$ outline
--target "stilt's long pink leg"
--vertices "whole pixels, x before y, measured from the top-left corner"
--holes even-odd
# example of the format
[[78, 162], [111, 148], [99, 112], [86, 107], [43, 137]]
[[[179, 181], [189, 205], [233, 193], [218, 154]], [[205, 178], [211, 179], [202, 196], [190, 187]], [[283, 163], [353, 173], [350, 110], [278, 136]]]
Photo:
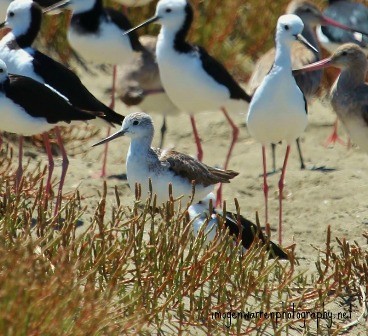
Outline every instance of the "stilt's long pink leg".
[[[226, 109], [225, 108], [221, 108], [222, 111], [225, 117], [230, 125], [232, 129], [232, 139], [226, 158], [223, 169], [227, 170], [231, 155], [234, 147], [238, 139], [239, 132], [239, 128], [237, 127], [229, 115]], [[216, 203], [216, 208], [217, 206], [221, 207], [222, 203], [222, 184], [221, 182], [217, 190]]]
[[22, 178], [23, 172], [22, 160], [23, 156], [23, 136], [19, 136], [19, 144], [18, 163], [18, 167], [16, 173], [16, 191], [19, 191], [20, 183]]
[[50, 195], [51, 189], [51, 180], [54, 168], [54, 164], [53, 155], [52, 156], [50, 141], [47, 133], [43, 133], [43, 139], [47, 156], [48, 156], [48, 174], [46, 186], [46, 195], [47, 197]]
[[115, 108], [115, 99], [116, 87], [117, 71], [117, 67], [115, 64], [113, 67], [112, 85], [111, 97], [110, 108], [113, 109]]
[[286, 170], [287, 163], [290, 152], [290, 145], [288, 145], [286, 151], [285, 157], [282, 169], [281, 176], [279, 182], [279, 230], [279, 243], [281, 246], [282, 242], [282, 204], [283, 196], [284, 182]]
[[[264, 145], [262, 145], [262, 150], [263, 170], [263, 188], [265, 204], [265, 223], [267, 228], [268, 220], [268, 192], [269, 188], [267, 182], [267, 174], [266, 155], [266, 149]], [[271, 233], [267, 232], [268, 235]]]
[[190, 118], [192, 127], [195, 140], [195, 141], [197, 148], [197, 159], [200, 161], [202, 161], [203, 157], [203, 152], [201, 142], [197, 129], [195, 120], [193, 115], [190, 115]]
[[228, 113], [225, 108], [222, 108], [222, 111], [225, 117], [230, 125], [232, 129], [232, 140], [228, 151], [223, 169], [227, 170], [233, 149], [238, 139], [239, 131], [239, 129], [234, 122], [230, 117]]
[[220, 183], [217, 190], [216, 195], [216, 202], [215, 207], [217, 208], [221, 208], [222, 206], [223, 201], [222, 198], [222, 185], [224, 184]]
[[[113, 73], [112, 86], [111, 97], [110, 108], [114, 110], [115, 106], [115, 101], [116, 83], [117, 71], [117, 67], [115, 64], [113, 67]], [[107, 156], [108, 152], [109, 142], [105, 143], [104, 148], [103, 163], [100, 177], [106, 177]], [[109, 126], [106, 137], [110, 136], [111, 129]]]
[[63, 144], [62, 138], [61, 136], [59, 127], [55, 127], [55, 132], [58, 144], [60, 148], [62, 155], [62, 172], [58, 190], [57, 198], [54, 215], [57, 215], [59, 208], [61, 204], [62, 196], [63, 185], [64, 185], [66, 175], [69, 164], [69, 162], [65, 148]]
[[[107, 156], [108, 152], [109, 142], [106, 142], [104, 146], [103, 163], [101, 172], [100, 177], [105, 178], [107, 174], [106, 170], [107, 162]], [[109, 127], [108, 126], [106, 137], [109, 137], [111, 132], [111, 128]]]

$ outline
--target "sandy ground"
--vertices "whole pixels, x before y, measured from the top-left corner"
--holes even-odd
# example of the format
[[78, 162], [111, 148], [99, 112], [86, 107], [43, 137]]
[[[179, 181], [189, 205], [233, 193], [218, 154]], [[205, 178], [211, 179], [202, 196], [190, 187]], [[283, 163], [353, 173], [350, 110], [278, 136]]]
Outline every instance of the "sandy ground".
[[[302, 146], [307, 167], [324, 166], [337, 169], [328, 173], [308, 170], [300, 171], [296, 148], [292, 147], [292, 152], [287, 171], [284, 207], [284, 245], [296, 243], [296, 254], [304, 260], [306, 266], [315, 263], [317, 253], [311, 244], [323, 248], [326, 236], [327, 226], [331, 225], [333, 236], [364, 242], [360, 235], [368, 229], [368, 172], [365, 168], [368, 164], [368, 156], [355, 147], [349, 150], [339, 144], [332, 148], [324, 148], [323, 143], [331, 131], [335, 116], [327, 104], [316, 101], [310, 106], [309, 125], [302, 137]], [[228, 209], [234, 210], [234, 198], [238, 199], [243, 215], [254, 221], [257, 210], [264, 221], [264, 207], [261, 171], [261, 147], [249, 135], [245, 126], [246, 110], [243, 115], [238, 113], [232, 115], [237, 124], [241, 126], [239, 140], [230, 163], [230, 168], [241, 173], [229, 184], [224, 186], [224, 197], [228, 202]], [[93, 177], [101, 169], [102, 147], [88, 149], [90, 145], [105, 136], [106, 130], [101, 130], [100, 136], [85, 144], [86, 154], [72, 156], [64, 192], [71, 191], [78, 187], [83, 195], [87, 197], [84, 202], [94, 205], [98, 202], [98, 194], [104, 181]], [[210, 165], [222, 166], [231, 136], [230, 130], [221, 112], [214, 111], [201, 114], [197, 116], [199, 131], [203, 140], [204, 162]], [[195, 155], [195, 148], [188, 115], [183, 114], [168, 119], [168, 130], [166, 145], [182, 152]], [[121, 174], [125, 172], [125, 159], [129, 144], [129, 138], [121, 138], [111, 143], [108, 160], [108, 175]], [[272, 239], [277, 240], [278, 206], [277, 185], [280, 173], [269, 177], [270, 191], [270, 222], [273, 233]], [[103, 74], [98, 77], [88, 75], [82, 77], [83, 81], [97, 97], [108, 103], [109, 98], [106, 92], [111, 78]], [[118, 185], [121, 196], [122, 204], [131, 205], [134, 197], [128, 186], [127, 181], [110, 178], [106, 182], [113, 202], [114, 185]], [[158, 146], [162, 115], [152, 115], [157, 129], [153, 145]], [[281, 166], [285, 151], [285, 145], [279, 145], [277, 149], [277, 165]], [[115, 110], [125, 115], [130, 112], [119, 102]], [[40, 152], [39, 156], [46, 164], [46, 155]], [[346, 134], [340, 127], [340, 134], [347, 140]], [[55, 176], [60, 173], [59, 168], [55, 170]], [[271, 170], [271, 154], [268, 161]]]

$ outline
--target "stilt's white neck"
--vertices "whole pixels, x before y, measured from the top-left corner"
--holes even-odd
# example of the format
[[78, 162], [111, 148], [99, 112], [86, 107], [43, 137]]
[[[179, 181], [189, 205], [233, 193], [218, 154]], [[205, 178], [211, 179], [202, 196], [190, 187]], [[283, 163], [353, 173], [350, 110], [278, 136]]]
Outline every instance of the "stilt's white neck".
[[158, 39], [160, 43], [165, 45], [166, 49], [167, 47], [174, 48], [174, 42], [178, 29], [174, 29], [171, 27], [162, 26], [159, 34]]
[[291, 54], [290, 56], [291, 50], [291, 46], [289, 42], [287, 41], [282, 41], [278, 39], [276, 39], [276, 49], [275, 62], [275, 66], [285, 68], [289, 68], [291, 73], [291, 70], [292, 66], [291, 61]]

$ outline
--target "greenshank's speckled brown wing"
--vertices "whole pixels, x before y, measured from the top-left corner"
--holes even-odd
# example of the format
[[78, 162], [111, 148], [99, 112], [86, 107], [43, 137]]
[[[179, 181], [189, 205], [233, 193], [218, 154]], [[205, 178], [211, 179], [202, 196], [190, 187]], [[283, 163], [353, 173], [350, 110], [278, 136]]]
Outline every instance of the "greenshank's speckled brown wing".
[[229, 183], [231, 179], [232, 179], [238, 175], [236, 171], [218, 169], [208, 166], [200, 162], [194, 158], [188, 155], [171, 150], [167, 151], [161, 150], [162, 149], [153, 148], [159, 159], [163, 164], [167, 163], [169, 165], [169, 169], [177, 175], [185, 178], [191, 181], [195, 181], [196, 184], [201, 184], [206, 187], [218, 183]]

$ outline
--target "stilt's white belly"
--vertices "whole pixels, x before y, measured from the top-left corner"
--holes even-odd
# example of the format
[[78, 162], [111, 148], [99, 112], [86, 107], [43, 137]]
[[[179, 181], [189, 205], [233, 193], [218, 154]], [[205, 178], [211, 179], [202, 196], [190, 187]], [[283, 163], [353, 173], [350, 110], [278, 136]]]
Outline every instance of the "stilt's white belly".
[[9, 39], [6, 35], [0, 44], [0, 59], [6, 63], [9, 74], [15, 74], [24, 76], [29, 77], [39, 82], [44, 83], [43, 79], [34, 72], [33, 65], [33, 58], [30, 53], [27, 52], [27, 50], [19, 49], [9, 49], [5, 42]]
[[17, 105], [14, 105], [12, 101], [3, 95], [1, 95], [0, 98], [0, 130], [8, 132], [28, 136], [39, 134], [46, 132], [50, 130], [56, 126], [56, 124], [48, 124], [45, 118], [35, 118], [28, 115], [24, 109]]
[[285, 139], [289, 144], [301, 135], [307, 125], [307, 115], [305, 109], [305, 103], [302, 92], [292, 81], [283, 83], [277, 80], [277, 77], [270, 80], [262, 82], [261, 86], [256, 91], [250, 105], [247, 121], [248, 129], [252, 137], [263, 144], [277, 143]]
[[178, 53], [171, 47], [167, 48], [166, 44], [159, 39], [156, 50], [157, 54], [157, 61], [163, 86], [169, 97], [178, 108], [184, 112], [193, 113], [220, 109], [229, 100], [230, 96], [229, 90], [224, 86], [215, 81], [211, 76], [206, 73], [202, 67], [202, 63], [197, 54]]
[[113, 25], [102, 24], [98, 34], [81, 34], [71, 25], [68, 34], [68, 39], [72, 48], [84, 59], [99, 64], [109, 64], [116, 65], [131, 61], [134, 56], [134, 52], [131, 46], [128, 36], [123, 36], [122, 31]]

